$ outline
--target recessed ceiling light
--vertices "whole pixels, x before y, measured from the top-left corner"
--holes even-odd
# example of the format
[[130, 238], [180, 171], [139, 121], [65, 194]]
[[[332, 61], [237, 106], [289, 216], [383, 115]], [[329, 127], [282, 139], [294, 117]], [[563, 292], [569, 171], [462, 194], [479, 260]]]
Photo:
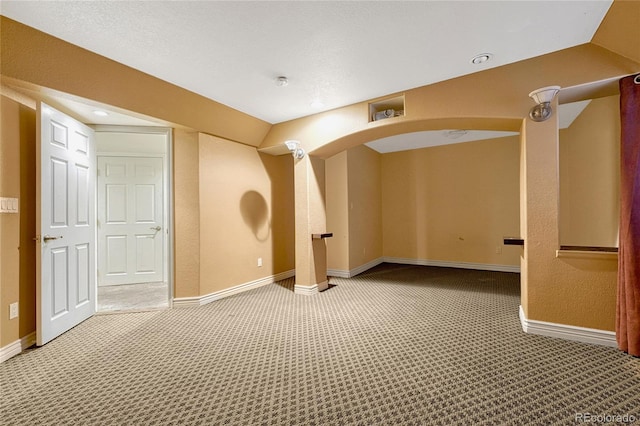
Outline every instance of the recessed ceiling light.
[[288, 85], [288, 78], [284, 76], [280, 76], [276, 78], [276, 84], [281, 87], [284, 87]]
[[472, 58], [470, 62], [477, 65], [480, 64], [484, 63], [488, 61], [492, 58], [493, 55], [489, 53], [484, 53], [476, 55]]
[[94, 110], [93, 113], [98, 116], [105, 117], [109, 115], [106, 111], [100, 110]]

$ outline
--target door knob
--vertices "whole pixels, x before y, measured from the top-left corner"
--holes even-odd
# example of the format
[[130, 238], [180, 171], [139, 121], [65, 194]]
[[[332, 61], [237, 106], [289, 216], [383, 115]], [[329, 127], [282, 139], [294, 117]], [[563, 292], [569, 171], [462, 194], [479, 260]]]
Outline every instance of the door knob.
[[45, 243], [51, 240], [63, 239], [63, 236], [53, 236], [45, 235], [43, 238], [43, 240]]
[[155, 227], [151, 227], [150, 229], [155, 231], [159, 231], [161, 230], [161, 226], [157, 226]]

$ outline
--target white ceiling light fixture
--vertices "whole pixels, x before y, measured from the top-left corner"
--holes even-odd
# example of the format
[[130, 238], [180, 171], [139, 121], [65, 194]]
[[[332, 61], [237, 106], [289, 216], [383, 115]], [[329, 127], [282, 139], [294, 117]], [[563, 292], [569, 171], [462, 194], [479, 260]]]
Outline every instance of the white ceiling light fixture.
[[485, 63], [492, 59], [493, 55], [490, 53], [483, 53], [477, 55], [472, 58], [470, 62], [475, 65], [477, 65]]
[[100, 110], [94, 110], [93, 113], [94, 114], [101, 117], [105, 117], [109, 115], [106, 111]]
[[466, 135], [468, 132], [467, 130], [459, 129], [457, 130], [448, 130], [444, 131], [444, 136], [450, 139], [457, 139], [461, 137]]
[[551, 117], [552, 113], [551, 102], [560, 90], [560, 86], [549, 86], [532, 91], [529, 95], [537, 105], [531, 109], [529, 115], [532, 120], [536, 122], [541, 122], [546, 120]]
[[303, 148], [300, 147], [300, 142], [296, 140], [286, 140], [285, 144], [288, 150], [292, 153], [293, 157], [297, 159], [301, 159], [305, 156], [305, 152]]
[[284, 76], [280, 76], [276, 78], [276, 82], [277, 86], [282, 87], [284, 87], [288, 85], [289, 83], [288, 78]]

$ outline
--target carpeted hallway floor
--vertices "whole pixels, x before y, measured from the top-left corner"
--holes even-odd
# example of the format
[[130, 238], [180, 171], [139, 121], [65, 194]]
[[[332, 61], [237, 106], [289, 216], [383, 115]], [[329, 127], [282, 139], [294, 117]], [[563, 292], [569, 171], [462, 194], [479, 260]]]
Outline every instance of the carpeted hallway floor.
[[40, 349], [33, 349], [0, 364], [0, 424], [12, 425], [368, 425], [575, 424], [579, 415], [631, 415], [640, 421], [640, 361], [615, 349], [523, 334], [518, 320], [519, 275], [506, 273], [384, 264], [352, 279], [331, 279], [335, 287], [313, 297], [293, 294], [293, 278], [221, 300], [201, 307], [139, 313], [95, 316]]

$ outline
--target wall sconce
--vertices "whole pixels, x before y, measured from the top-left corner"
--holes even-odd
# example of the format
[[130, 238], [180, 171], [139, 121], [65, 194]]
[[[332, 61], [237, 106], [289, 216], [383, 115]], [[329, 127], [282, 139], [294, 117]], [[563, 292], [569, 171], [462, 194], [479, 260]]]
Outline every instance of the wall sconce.
[[286, 140], [285, 144], [288, 150], [292, 153], [293, 157], [297, 159], [301, 159], [305, 156], [305, 152], [303, 148], [300, 147], [300, 142], [296, 140]]
[[560, 90], [560, 86], [549, 86], [532, 91], [529, 95], [537, 105], [530, 110], [529, 117], [536, 122], [541, 122], [547, 120], [552, 114], [551, 102]]

